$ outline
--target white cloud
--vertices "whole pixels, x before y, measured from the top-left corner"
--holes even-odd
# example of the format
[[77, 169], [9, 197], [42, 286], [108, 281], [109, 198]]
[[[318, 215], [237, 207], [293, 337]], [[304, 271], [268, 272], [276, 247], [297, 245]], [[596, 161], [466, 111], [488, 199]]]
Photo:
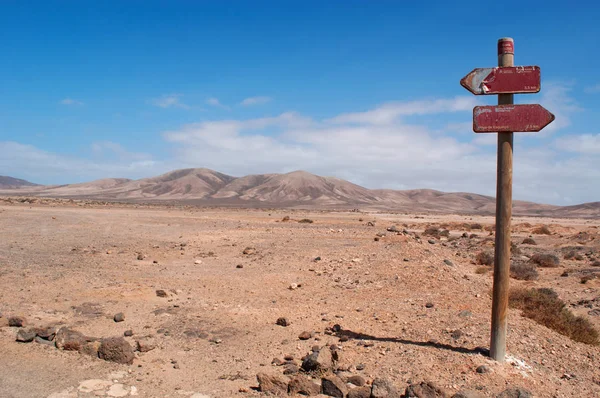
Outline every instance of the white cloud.
[[589, 155], [600, 155], [600, 134], [585, 134], [581, 135], [569, 135], [560, 137], [555, 140], [554, 144], [557, 149], [577, 153]]
[[79, 105], [83, 105], [83, 102], [70, 98], [67, 97], [60, 101], [60, 104], [65, 105], [71, 105], [75, 106]]
[[[572, 84], [561, 82], [549, 82], [543, 84], [539, 103], [556, 116], [555, 120], [549, 125], [544, 128], [541, 133], [546, 135], [553, 133], [561, 129], [571, 125], [571, 115], [582, 110], [570, 94], [572, 90]], [[535, 133], [539, 135], [540, 133]]]
[[169, 94], [150, 100], [150, 104], [163, 108], [170, 108], [172, 107], [184, 109], [190, 109], [190, 106], [181, 101], [182, 94]]
[[206, 104], [211, 106], [220, 108], [225, 109], [229, 109], [229, 107], [221, 103], [217, 98], [213, 97], [209, 98], [205, 101]]
[[328, 122], [338, 124], [358, 123], [359, 124], [378, 124], [382, 125], [391, 123], [401, 116], [433, 114], [464, 111], [471, 110], [476, 105], [476, 101], [474, 97], [467, 97], [462, 96], [449, 99], [441, 99], [403, 102], [392, 102], [384, 104], [372, 110], [364, 112], [342, 114], [326, 121]]
[[[463, 135], [443, 133], [423, 125], [410, 125], [403, 122], [401, 116], [459, 112], [455, 120], [469, 120], [473, 102], [459, 98], [389, 103], [361, 113], [345, 113], [327, 120], [315, 120], [293, 112], [282, 113], [276, 116], [243, 120], [215, 120], [189, 124], [162, 134], [170, 146], [161, 160], [155, 160], [148, 155], [134, 153], [113, 142], [96, 142], [92, 147], [95, 157], [90, 160], [57, 155], [26, 145], [0, 141], [0, 152], [7, 155], [0, 158], [0, 170], [40, 181], [44, 175], [56, 178], [68, 176], [70, 181], [115, 176], [132, 178], [154, 175], [173, 169], [185, 167], [207, 167], [236, 176], [258, 173], [286, 172], [301, 169], [321, 175], [336, 176], [370, 188], [412, 189], [427, 188], [494, 195], [496, 182], [496, 134], [478, 134], [465, 143]], [[600, 170], [597, 166], [599, 135], [563, 136], [550, 146], [532, 141], [524, 151], [516, 147], [514, 159], [514, 197], [543, 203], [570, 204], [597, 200], [600, 196]], [[572, 107], [572, 112], [579, 108], [567, 97], [560, 100]]]
[[[0, 153], [4, 154], [0, 158], [0, 168], [6, 175], [16, 175], [34, 182], [59, 184], [79, 182], [108, 177], [126, 177], [135, 178], [154, 175], [173, 165], [168, 165], [161, 162], [152, 160], [150, 155], [135, 154], [128, 156], [129, 152], [122, 149], [118, 143], [114, 146], [109, 143], [95, 143], [92, 148], [96, 156], [91, 158], [68, 156], [45, 151], [33, 146], [10, 141], [0, 141]], [[122, 151], [120, 156], [98, 156], [109, 147], [109, 151]]]
[[271, 101], [271, 98], [266, 96], [257, 96], [255, 97], [250, 97], [243, 100], [240, 104], [244, 106], [260, 105], [263, 104], [267, 103]]

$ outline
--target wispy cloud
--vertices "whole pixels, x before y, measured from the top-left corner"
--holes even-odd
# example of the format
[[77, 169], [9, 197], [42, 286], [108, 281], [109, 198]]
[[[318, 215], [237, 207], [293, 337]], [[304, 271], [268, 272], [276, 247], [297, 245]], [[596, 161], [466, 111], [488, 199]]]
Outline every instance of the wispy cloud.
[[163, 108], [172, 108], [170, 107], [185, 109], [190, 109], [190, 106], [181, 101], [182, 94], [169, 94], [150, 100], [150, 104]]
[[273, 100], [269, 97], [265, 96], [256, 96], [254, 97], [250, 97], [243, 100], [240, 104], [243, 106], [248, 106], [259, 105], [267, 103]]
[[225, 109], [229, 109], [229, 107], [221, 103], [217, 98], [213, 97], [209, 98], [205, 101], [206, 104], [211, 106], [220, 108]]
[[542, 92], [539, 103], [555, 115], [555, 121], [543, 129], [541, 134], [550, 134], [571, 125], [571, 115], [582, 110], [571, 94], [573, 88], [573, 84], [566, 82], [552, 81], [545, 83]]
[[60, 102], [60, 104], [64, 105], [73, 106], [83, 105], [83, 102], [68, 97], [63, 99]]
[[556, 139], [554, 143], [555, 147], [558, 149], [581, 154], [592, 155], [600, 155], [600, 134], [584, 134], [580, 135], [567, 135]]
[[600, 93], [600, 83], [598, 83], [598, 84], [585, 87], [584, 90], [587, 93], [593, 94], [598, 93]]
[[351, 123], [381, 125], [390, 123], [402, 116], [420, 115], [464, 111], [471, 110], [476, 104], [476, 100], [472, 97], [467, 97], [461, 96], [449, 99], [442, 99], [415, 101], [399, 102], [392, 102], [384, 104], [372, 110], [354, 113], [346, 113], [327, 120], [328, 123], [342, 124]]

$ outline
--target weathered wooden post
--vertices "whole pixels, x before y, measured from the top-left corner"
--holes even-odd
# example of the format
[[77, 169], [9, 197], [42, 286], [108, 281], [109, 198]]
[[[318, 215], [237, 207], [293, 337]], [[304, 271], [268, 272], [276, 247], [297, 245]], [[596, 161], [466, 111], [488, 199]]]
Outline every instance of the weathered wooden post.
[[541, 85], [540, 68], [536, 66], [514, 67], [514, 42], [512, 38], [503, 38], [498, 40], [498, 68], [477, 68], [461, 80], [461, 85], [476, 95], [498, 94], [498, 106], [478, 106], [473, 109], [473, 130], [478, 133], [498, 132], [497, 165], [495, 254], [491, 330], [490, 356], [500, 362], [504, 361], [506, 352], [507, 316], [509, 289], [511, 234], [512, 199], [513, 149], [513, 132], [539, 131], [554, 120], [554, 115], [539, 105], [513, 105], [513, 93], [536, 93], [540, 91]]

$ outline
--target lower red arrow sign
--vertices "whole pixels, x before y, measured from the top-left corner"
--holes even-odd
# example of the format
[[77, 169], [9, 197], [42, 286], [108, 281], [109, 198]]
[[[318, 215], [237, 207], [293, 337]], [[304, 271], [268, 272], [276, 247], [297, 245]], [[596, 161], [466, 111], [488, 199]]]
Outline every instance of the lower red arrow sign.
[[541, 130], [555, 119], [554, 115], [540, 105], [535, 104], [531, 105], [508, 105], [486, 106], [478, 106], [473, 109], [473, 128], [474, 132], [536, 132]]

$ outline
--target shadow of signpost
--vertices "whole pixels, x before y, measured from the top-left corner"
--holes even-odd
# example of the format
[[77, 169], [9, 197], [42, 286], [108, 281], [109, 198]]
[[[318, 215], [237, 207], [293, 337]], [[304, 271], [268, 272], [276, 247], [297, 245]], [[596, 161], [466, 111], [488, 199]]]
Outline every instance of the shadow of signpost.
[[367, 340], [374, 341], [398, 343], [407, 345], [411, 345], [423, 347], [429, 347], [439, 349], [447, 350], [464, 354], [480, 354], [485, 356], [489, 356], [489, 352], [488, 348], [478, 347], [472, 349], [463, 347], [458, 347], [448, 344], [441, 343], [434, 341], [415, 341], [407, 339], [390, 337], [377, 337], [362, 333], [358, 333], [348, 330], [344, 330], [342, 329], [335, 333], [338, 337], [346, 336], [348, 339], [361, 340]]

